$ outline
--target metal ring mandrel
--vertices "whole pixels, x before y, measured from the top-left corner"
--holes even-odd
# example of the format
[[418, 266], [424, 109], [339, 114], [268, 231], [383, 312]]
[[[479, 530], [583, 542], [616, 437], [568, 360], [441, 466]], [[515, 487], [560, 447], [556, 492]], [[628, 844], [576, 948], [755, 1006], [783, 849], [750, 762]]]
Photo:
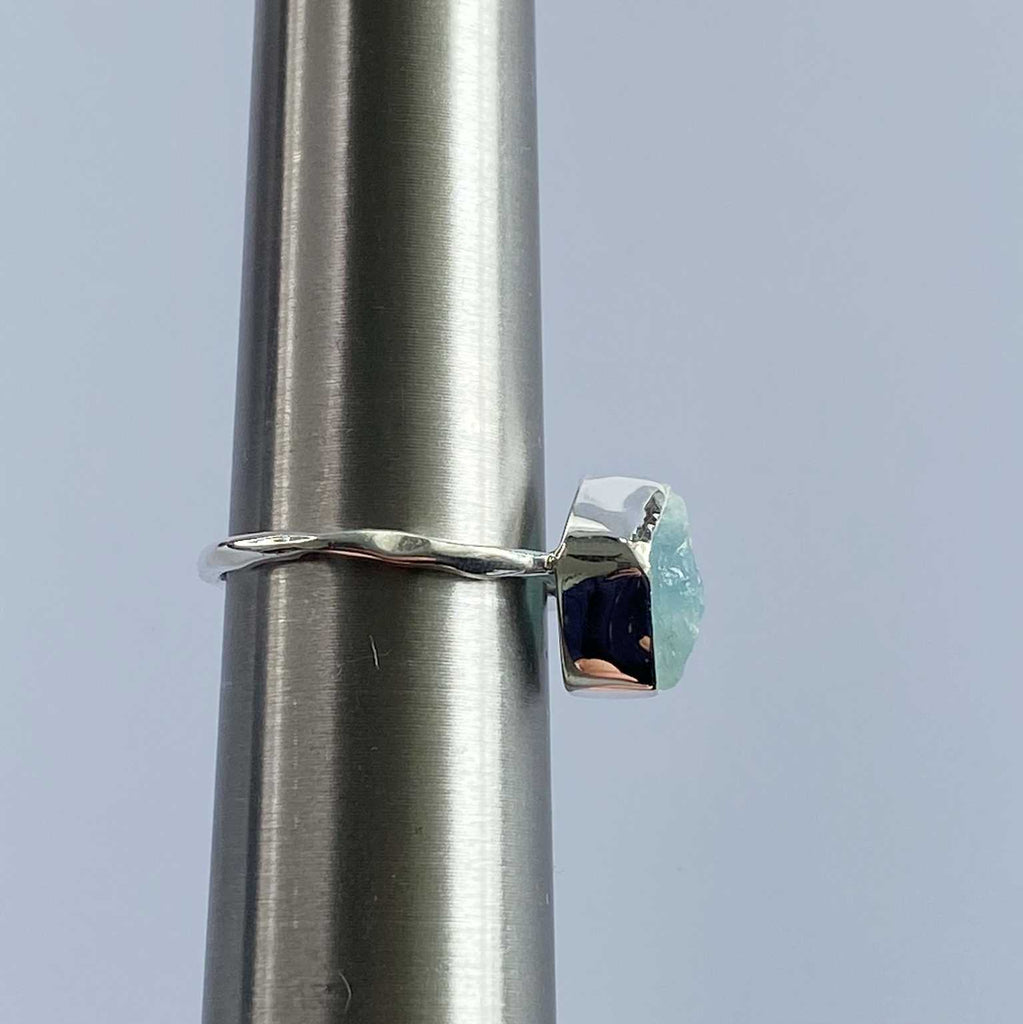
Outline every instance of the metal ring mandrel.
[[234, 536], [204, 551], [200, 563], [200, 576], [214, 582], [236, 571], [314, 556], [337, 556], [368, 559], [406, 568], [441, 571], [476, 580], [547, 576], [558, 601], [562, 669], [566, 688], [576, 692], [650, 693], [676, 685], [695, 642], [704, 607], [702, 582], [693, 556], [687, 511], [683, 500], [664, 484], [622, 476], [584, 479], [573, 502], [560, 544], [553, 551], [545, 552], [458, 543], [402, 531], [381, 529], [344, 529], [310, 532], [272, 531]]

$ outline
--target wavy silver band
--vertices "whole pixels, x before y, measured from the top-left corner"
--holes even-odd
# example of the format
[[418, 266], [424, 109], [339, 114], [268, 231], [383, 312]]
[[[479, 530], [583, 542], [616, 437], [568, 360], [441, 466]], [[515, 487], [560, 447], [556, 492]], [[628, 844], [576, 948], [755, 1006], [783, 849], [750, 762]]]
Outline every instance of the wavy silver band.
[[557, 553], [463, 544], [402, 531], [381, 529], [347, 529], [325, 532], [293, 532], [271, 531], [233, 536], [205, 550], [200, 557], [199, 572], [204, 581], [215, 582], [234, 572], [255, 566], [292, 561], [311, 555], [326, 555], [368, 559], [408, 568], [437, 570], [476, 580], [545, 576], [553, 572]]

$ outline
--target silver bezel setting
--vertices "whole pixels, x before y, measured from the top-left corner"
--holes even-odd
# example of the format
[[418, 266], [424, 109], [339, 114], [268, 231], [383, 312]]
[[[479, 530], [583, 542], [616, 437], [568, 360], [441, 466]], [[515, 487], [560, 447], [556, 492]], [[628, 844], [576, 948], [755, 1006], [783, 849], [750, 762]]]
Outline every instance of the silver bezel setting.
[[666, 484], [637, 478], [607, 477], [585, 479], [580, 486], [568, 516], [555, 567], [562, 669], [566, 688], [571, 692], [639, 694], [655, 693], [658, 687], [654, 660], [650, 570], [650, 544], [671, 490]]

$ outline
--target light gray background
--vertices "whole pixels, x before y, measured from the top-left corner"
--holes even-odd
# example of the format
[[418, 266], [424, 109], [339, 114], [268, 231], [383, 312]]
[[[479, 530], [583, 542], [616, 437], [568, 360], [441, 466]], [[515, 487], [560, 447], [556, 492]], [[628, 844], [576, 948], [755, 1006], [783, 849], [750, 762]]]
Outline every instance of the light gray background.
[[[1020, 471], [1023, 10], [1016, 1], [783, 3], [773, 0], [541, 0], [538, 18], [550, 538], [583, 472], [622, 471], [664, 476], [688, 496], [708, 592], [706, 627], [683, 688], [656, 701], [587, 703], [552, 689], [560, 1013], [563, 1024], [1015, 1024], [1022, 1018], [1023, 898]], [[177, 1024], [197, 1020], [203, 956], [222, 594], [195, 581], [192, 555], [226, 528], [251, 40], [251, 3], [6, 2], [0, 8], [0, 429], [0, 524], [9, 531], [0, 589], [0, 1020], [13, 1023]]]

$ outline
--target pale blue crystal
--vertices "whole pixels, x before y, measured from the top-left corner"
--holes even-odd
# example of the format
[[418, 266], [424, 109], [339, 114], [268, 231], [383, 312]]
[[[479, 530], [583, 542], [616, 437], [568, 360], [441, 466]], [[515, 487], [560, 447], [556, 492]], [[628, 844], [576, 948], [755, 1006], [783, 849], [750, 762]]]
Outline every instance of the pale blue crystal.
[[658, 689], [670, 688], [680, 680], [686, 662], [695, 643], [704, 609], [703, 585], [693, 554], [687, 509], [682, 498], [670, 492], [652, 537], [650, 553], [651, 571], [651, 605], [655, 670]]

